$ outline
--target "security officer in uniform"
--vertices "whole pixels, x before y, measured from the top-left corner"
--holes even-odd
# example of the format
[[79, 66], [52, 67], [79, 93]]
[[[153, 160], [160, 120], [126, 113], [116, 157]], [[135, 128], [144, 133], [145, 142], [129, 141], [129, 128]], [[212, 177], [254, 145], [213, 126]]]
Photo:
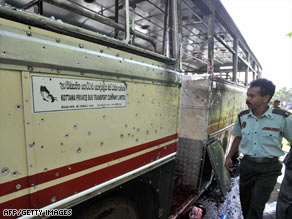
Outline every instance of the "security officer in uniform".
[[275, 101], [274, 99], [273, 106], [275, 109], [280, 109], [280, 100], [276, 99]]
[[275, 91], [275, 86], [271, 81], [261, 78], [251, 82], [247, 92], [247, 96], [246, 103], [249, 109], [241, 112], [238, 117], [231, 133], [235, 137], [225, 163], [226, 168], [231, 171], [233, 166], [231, 157], [239, 151], [244, 156], [240, 164], [240, 198], [244, 219], [262, 219], [264, 208], [276, 183], [278, 177], [281, 173], [282, 164], [277, 157], [284, 155], [281, 142], [284, 136], [289, 142], [292, 138], [292, 117], [289, 112], [279, 109], [275, 109], [268, 106], [268, 103], [273, 96]]

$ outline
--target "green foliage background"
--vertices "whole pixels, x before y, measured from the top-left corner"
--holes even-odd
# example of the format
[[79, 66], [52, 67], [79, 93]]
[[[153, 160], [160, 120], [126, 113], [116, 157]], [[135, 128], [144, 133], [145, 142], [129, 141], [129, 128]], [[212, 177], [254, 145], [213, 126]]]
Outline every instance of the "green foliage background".
[[287, 87], [283, 87], [283, 88], [277, 90], [274, 95], [271, 101], [271, 103], [276, 99], [280, 100], [282, 106], [283, 102], [292, 102], [292, 89], [288, 89]]

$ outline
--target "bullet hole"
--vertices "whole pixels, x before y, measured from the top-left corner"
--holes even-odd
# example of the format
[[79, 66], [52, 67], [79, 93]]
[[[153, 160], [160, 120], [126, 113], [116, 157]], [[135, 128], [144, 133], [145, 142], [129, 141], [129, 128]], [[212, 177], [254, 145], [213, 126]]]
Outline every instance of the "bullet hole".
[[35, 143], [36, 142], [31, 142], [33, 143], [29, 144], [29, 147], [32, 148], [34, 147]]
[[53, 196], [51, 199], [51, 201], [52, 203], [56, 201], [56, 196]]
[[2, 167], [1, 174], [3, 176], [4, 176], [8, 174], [9, 174], [10, 170], [9, 172], [9, 168], [5, 167], [3, 169]]

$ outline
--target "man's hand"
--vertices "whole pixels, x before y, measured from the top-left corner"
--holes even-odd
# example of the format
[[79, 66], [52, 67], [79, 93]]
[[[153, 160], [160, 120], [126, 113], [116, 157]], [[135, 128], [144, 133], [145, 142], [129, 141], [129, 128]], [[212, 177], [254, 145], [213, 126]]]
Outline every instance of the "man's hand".
[[228, 156], [227, 155], [225, 163], [225, 167], [230, 171], [233, 171], [233, 164], [232, 159]]
[[241, 137], [238, 136], [237, 135], [233, 141], [232, 145], [227, 157], [226, 156], [225, 166], [229, 171], [233, 171], [234, 167], [233, 169], [233, 162], [231, 158], [234, 154], [238, 152], [239, 145], [241, 140]]

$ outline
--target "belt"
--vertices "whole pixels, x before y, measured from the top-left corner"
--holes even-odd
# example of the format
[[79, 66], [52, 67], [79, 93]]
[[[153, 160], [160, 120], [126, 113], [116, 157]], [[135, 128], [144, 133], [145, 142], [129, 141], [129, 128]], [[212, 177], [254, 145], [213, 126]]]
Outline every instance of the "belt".
[[244, 155], [244, 158], [251, 161], [258, 163], [269, 163], [274, 162], [279, 160], [278, 157], [267, 158], [265, 157], [253, 157], [248, 155]]

